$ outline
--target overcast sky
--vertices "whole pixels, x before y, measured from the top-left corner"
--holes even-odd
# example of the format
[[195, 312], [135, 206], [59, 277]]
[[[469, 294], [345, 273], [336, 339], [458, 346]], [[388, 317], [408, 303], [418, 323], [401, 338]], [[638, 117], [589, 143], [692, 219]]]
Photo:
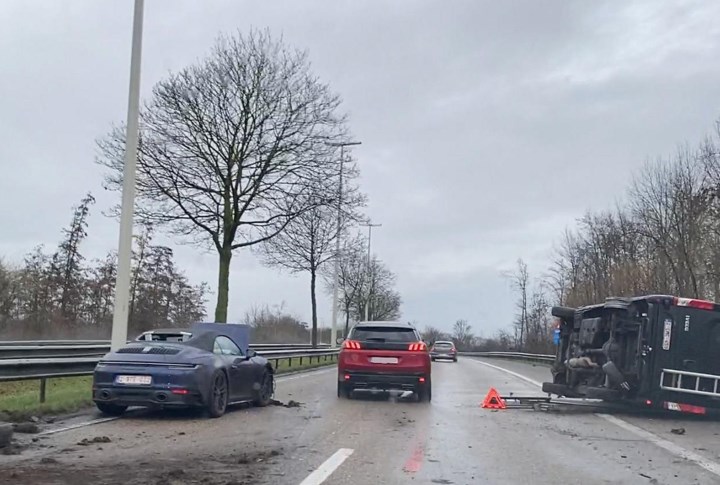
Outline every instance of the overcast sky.
[[[514, 296], [502, 273], [523, 257], [536, 277], [547, 267], [551, 249], [563, 231], [587, 210], [609, 208], [622, 196], [632, 172], [647, 159], [672, 153], [679, 142], [697, 143], [720, 115], [720, 1], [644, 2], [425, 0], [326, 1], [146, 0], [141, 84], [145, 95], [162, 77], [195, 61], [209, 51], [218, 33], [266, 26], [293, 46], [308, 50], [316, 73], [342, 96], [354, 137], [364, 143], [352, 151], [362, 169], [362, 188], [369, 196], [368, 216], [384, 226], [373, 232], [373, 250], [398, 276], [405, 319], [449, 329], [456, 318], [468, 319], [476, 332], [487, 336], [512, 322]], [[97, 196], [84, 253], [98, 258], [117, 245], [118, 224], [100, 214], [119, 197], [101, 189], [102, 170], [94, 164], [95, 140], [126, 115], [133, 1], [127, 0], [1, 0], [0, 5], [0, 229], [0, 256], [15, 262], [37, 244], [55, 245], [75, 203], [89, 190]], [[252, 305], [284, 303], [288, 311], [310, 320], [307, 276], [294, 277], [261, 267], [248, 251], [237, 253], [232, 266], [229, 317], [236, 320]], [[216, 258], [195, 248], [176, 246], [179, 264], [195, 282], [206, 280], [215, 287]], [[321, 324], [330, 324], [330, 307], [324, 294], [320, 305]]]

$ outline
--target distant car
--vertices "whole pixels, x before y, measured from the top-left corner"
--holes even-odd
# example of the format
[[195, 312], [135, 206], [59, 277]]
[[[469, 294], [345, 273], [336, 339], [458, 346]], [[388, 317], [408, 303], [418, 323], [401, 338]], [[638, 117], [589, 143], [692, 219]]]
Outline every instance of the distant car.
[[274, 393], [274, 370], [267, 360], [248, 348], [249, 329], [246, 325], [201, 323], [186, 329], [155, 330], [143, 333], [134, 342], [102, 357], [94, 372], [93, 383], [93, 400], [100, 411], [110, 415], [121, 415], [130, 406], [160, 408], [183, 407], [201, 407], [206, 409], [209, 416], [215, 418], [223, 415], [228, 405], [241, 402], [251, 402], [259, 406], [268, 406]]
[[396, 322], [362, 322], [355, 325], [349, 333], [347, 340], [342, 341], [342, 347], [338, 358], [337, 395], [341, 398], [351, 398], [354, 391], [411, 391], [415, 393], [419, 401], [430, 401], [432, 396], [431, 371], [431, 362], [427, 346], [421, 339], [416, 329], [412, 325]]
[[431, 359], [434, 361], [437, 359], [449, 359], [453, 361], [453, 362], [457, 362], [457, 351], [455, 346], [453, 342], [449, 341], [436, 341], [432, 346], [430, 352]]

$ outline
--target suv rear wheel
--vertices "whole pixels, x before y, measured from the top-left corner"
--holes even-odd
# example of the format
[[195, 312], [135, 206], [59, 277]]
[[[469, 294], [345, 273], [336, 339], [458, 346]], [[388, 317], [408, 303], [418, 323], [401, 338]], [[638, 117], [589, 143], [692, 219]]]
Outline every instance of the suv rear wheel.
[[340, 398], [349, 399], [351, 394], [351, 392], [347, 385], [345, 383], [338, 381], [337, 388], [337, 397]]
[[428, 377], [426, 384], [425, 384], [417, 390], [418, 402], [430, 402], [432, 397], [432, 386], [431, 381]]

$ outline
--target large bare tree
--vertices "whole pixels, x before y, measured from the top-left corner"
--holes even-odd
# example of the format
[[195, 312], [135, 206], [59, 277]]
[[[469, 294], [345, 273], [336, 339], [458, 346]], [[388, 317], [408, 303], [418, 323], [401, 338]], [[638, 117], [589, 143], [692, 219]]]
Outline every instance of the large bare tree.
[[[344, 117], [338, 113], [340, 98], [312, 74], [306, 53], [291, 49], [264, 30], [220, 37], [211, 53], [204, 60], [169, 76], [154, 87], [152, 95], [141, 110], [140, 139], [137, 164], [137, 214], [141, 222], [164, 228], [190, 242], [214, 249], [219, 258], [218, 285], [215, 322], [227, 321], [230, 265], [233, 251], [260, 243], [282, 231], [288, 223], [308, 209], [306, 202], [327, 199], [306, 197], [312, 191], [319, 192], [338, 170], [329, 153], [328, 142], [343, 136]], [[121, 188], [124, 147], [124, 128], [118, 127], [98, 143], [102, 154], [98, 161], [110, 169], [106, 186], [117, 190]]]

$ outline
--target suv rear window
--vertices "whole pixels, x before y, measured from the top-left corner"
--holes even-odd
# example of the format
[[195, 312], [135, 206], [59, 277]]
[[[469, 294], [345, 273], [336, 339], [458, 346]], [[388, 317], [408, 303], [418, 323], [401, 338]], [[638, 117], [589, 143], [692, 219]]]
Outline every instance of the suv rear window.
[[380, 326], [375, 327], [371, 326], [363, 326], [361, 327], [355, 327], [350, 338], [354, 340], [363, 341], [392, 342], [417, 342], [418, 338], [413, 328], [409, 328]]
[[433, 347], [437, 349], [449, 349], [453, 348], [453, 344], [452, 343], [442, 342], [437, 342], [439, 343], [435, 343]]

